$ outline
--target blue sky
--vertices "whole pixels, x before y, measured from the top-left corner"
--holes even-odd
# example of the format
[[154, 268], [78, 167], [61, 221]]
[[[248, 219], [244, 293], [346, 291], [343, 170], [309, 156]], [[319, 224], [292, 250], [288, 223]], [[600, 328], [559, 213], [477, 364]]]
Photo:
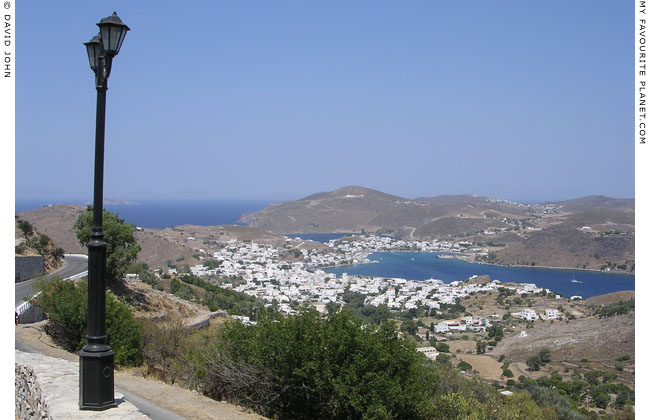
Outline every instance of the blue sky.
[[631, 198], [634, 194], [633, 85], [633, 2], [559, 0], [539, 2], [504, 1], [312, 2], [295, 1], [175, 2], [38, 2], [38, 8], [21, 1], [16, 9], [16, 200], [91, 201], [96, 94], [83, 43], [97, 32], [95, 23], [115, 10], [131, 29], [114, 63], [108, 90], [104, 197], [135, 200], [162, 199], [291, 199], [348, 185], [360, 185], [411, 198], [444, 194], [476, 194], [523, 201], [559, 200], [594, 194]]

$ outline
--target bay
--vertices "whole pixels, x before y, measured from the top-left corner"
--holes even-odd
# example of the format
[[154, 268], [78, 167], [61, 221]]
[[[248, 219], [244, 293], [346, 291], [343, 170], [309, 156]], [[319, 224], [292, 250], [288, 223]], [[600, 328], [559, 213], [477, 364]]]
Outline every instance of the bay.
[[299, 238], [303, 240], [309, 240], [319, 242], [327, 242], [331, 240], [335, 240], [348, 235], [355, 235], [352, 233], [307, 233], [303, 234], [288, 234], [285, 236], [292, 238]]
[[425, 280], [431, 278], [442, 280], [447, 283], [459, 280], [464, 280], [474, 275], [489, 275], [492, 280], [499, 280], [503, 282], [533, 283], [540, 287], [547, 288], [564, 296], [581, 296], [585, 298], [623, 290], [634, 290], [635, 275], [586, 271], [581, 270], [515, 267], [508, 267], [471, 263], [456, 259], [436, 259], [437, 253], [405, 252], [380, 252], [369, 256], [375, 263], [329, 268], [324, 271], [331, 273], [380, 277], [404, 278], [411, 280]]

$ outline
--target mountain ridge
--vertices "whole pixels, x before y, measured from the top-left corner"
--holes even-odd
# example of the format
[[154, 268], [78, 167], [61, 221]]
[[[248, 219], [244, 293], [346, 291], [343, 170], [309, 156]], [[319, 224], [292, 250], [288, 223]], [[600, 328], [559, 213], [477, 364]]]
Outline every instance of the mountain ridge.
[[[536, 265], [597, 269], [608, 263], [615, 266], [634, 267], [634, 199], [622, 199], [596, 195], [561, 201], [527, 204], [470, 194], [456, 195], [442, 195], [409, 199], [358, 186], [348, 186], [331, 191], [316, 193], [295, 201], [276, 203], [259, 211], [241, 215], [240, 221], [249, 226], [283, 234], [332, 233], [341, 232], [387, 234], [405, 239], [428, 239], [465, 240], [480, 246], [488, 245], [489, 250], [496, 253], [491, 262], [509, 265]], [[609, 259], [600, 261], [600, 255]]]

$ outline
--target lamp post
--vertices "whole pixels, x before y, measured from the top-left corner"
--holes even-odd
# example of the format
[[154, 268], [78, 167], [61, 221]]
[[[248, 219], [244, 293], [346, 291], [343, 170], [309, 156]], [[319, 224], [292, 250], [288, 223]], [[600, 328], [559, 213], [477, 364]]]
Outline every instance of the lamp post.
[[126, 33], [129, 29], [115, 13], [97, 23], [101, 31], [88, 42], [85, 43], [91, 68], [95, 74], [95, 81], [97, 92], [96, 130], [95, 147], [93, 227], [90, 241], [87, 245], [88, 249], [88, 298], [87, 321], [87, 343], [79, 353], [80, 360], [79, 367], [79, 408], [85, 410], [101, 410], [117, 406], [114, 400], [114, 354], [108, 345], [105, 325], [106, 311], [106, 260], [107, 244], [104, 240], [102, 215], [103, 211], [103, 171], [106, 92], [113, 58], [118, 54]]

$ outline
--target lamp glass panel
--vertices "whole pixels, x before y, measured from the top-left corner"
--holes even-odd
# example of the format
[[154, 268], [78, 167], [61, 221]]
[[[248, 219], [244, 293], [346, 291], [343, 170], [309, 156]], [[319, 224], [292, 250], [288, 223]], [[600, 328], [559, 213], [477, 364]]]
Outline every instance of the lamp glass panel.
[[104, 24], [100, 26], [101, 37], [103, 45], [104, 50], [108, 52], [114, 52], [114, 49], [112, 48], [111, 41], [111, 33], [113, 30], [113, 25], [109, 24]]
[[111, 29], [111, 41], [110, 41], [112, 49], [114, 50], [116, 54], [119, 52], [120, 40], [121, 36], [120, 36], [122, 31], [119, 29], [122, 29], [118, 27], [114, 27], [112, 28]]
[[95, 51], [96, 51], [94, 43], [89, 43], [85, 44], [89, 61], [90, 66], [93, 71], [96, 67], [96, 56]]
[[121, 45], [126, 33], [127, 29], [122, 25], [104, 24], [100, 26], [103, 48], [107, 51], [115, 55], [119, 52]]
[[127, 32], [127, 28], [119, 27], [121, 28], [116, 28], [118, 29], [117, 40], [117, 47], [116, 54], [118, 54], [120, 50], [123, 43], [123, 41]]

